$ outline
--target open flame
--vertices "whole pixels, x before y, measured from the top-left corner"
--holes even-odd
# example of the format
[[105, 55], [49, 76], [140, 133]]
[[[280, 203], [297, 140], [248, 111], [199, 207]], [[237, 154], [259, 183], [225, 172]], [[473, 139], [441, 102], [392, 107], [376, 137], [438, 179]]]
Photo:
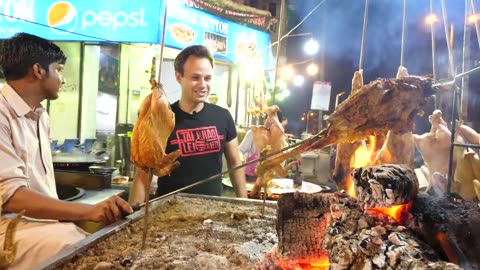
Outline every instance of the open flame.
[[281, 259], [282, 258], [277, 258], [277, 264], [284, 270], [325, 270], [329, 269], [330, 263], [327, 254], [322, 254], [319, 258], [313, 259], [309, 262], [296, 263], [294, 262], [287, 262]]
[[406, 213], [409, 212], [410, 209], [412, 205], [411, 201], [406, 204], [401, 205], [397, 205], [389, 208], [384, 208], [376, 207], [368, 209], [370, 211], [380, 212], [384, 214], [388, 215], [395, 219], [397, 222], [402, 223], [406, 217]]
[[[376, 146], [376, 136], [369, 136], [368, 140], [368, 144], [364, 141], [358, 148], [355, 152], [351, 159], [351, 168], [357, 168], [367, 166], [374, 164], [377, 151]], [[356, 198], [353, 181], [350, 175], [350, 181], [347, 182], [350, 184], [346, 191], [351, 197]]]

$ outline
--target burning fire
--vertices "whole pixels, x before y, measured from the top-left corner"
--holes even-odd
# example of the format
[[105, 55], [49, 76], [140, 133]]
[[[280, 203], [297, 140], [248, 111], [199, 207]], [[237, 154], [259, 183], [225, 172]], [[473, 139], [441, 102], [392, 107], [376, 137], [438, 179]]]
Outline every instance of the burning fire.
[[[369, 136], [368, 143], [362, 142], [362, 145], [356, 150], [354, 155], [351, 160], [352, 168], [357, 168], [372, 165], [374, 162], [377, 151], [376, 146], [376, 136]], [[351, 183], [347, 190], [347, 192], [351, 197], [356, 198], [356, 196], [354, 188], [353, 181], [350, 177], [349, 183]]]
[[284, 270], [326, 270], [329, 268], [330, 264], [327, 254], [324, 254], [319, 257], [321, 258], [314, 259], [313, 258], [311, 262], [306, 263], [302, 263], [298, 262], [299, 263], [287, 262], [285, 261], [280, 258], [277, 258], [277, 262], [280, 267]]
[[412, 205], [412, 202], [408, 202], [407, 204], [399, 205], [394, 206], [389, 208], [382, 208], [378, 207], [370, 208], [369, 211], [373, 211], [380, 212], [384, 214], [388, 215], [395, 219], [397, 222], [402, 223], [402, 222], [405, 217], [405, 213], [407, 213], [410, 209]]

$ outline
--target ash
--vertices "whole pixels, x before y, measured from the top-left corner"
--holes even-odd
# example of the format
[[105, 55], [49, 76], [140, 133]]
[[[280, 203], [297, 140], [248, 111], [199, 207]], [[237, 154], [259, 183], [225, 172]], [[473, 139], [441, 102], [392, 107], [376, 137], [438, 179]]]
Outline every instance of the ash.
[[276, 217], [276, 209], [266, 207], [265, 216], [261, 216], [261, 206], [196, 198], [182, 198], [174, 199], [156, 208], [149, 218], [149, 228], [145, 250], [140, 251], [143, 220], [139, 220], [75, 257], [69, 262], [58, 268], [79, 270], [86, 269], [178, 269], [254, 269], [255, 262], [262, 255], [269, 251], [278, 242], [275, 229]]
[[329, 252], [330, 269], [462, 269], [457, 265], [439, 260], [434, 250], [414, 236], [412, 232], [389, 216], [376, 212], [366, 212], [362, 210], [356, 200], [345, 194], [337, 193], [333, 196], [331, 207], [332, 222], [328, 228], [324, 239], [325, 249]]

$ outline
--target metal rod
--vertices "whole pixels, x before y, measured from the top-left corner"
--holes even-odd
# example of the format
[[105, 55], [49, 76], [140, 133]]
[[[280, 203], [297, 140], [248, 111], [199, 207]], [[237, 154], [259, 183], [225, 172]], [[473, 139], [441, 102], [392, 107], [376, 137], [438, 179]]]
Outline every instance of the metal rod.
[[452, 114], [452, 129], [451, 134], [449, 159], [448, 170], [448, 179], [447, 190], [447, 194], [451, 194], [451, 187], [453, 180], [453, 159], [454, 145], [454, 141], [456, 129], [456, 124], [455, 124], [457, 117], [457, 103], [456, 105], [458, 91], [456, 86], [453, 86], [453, 94], [452, 109], [453, 107]]
[[452, 145], [459, 147], [475, 148], [479, 148], [480, 150], [480, 144], [469, 144], [459, 143], [455, 143]]
[[449, 86], [453, 86], [455, 83], [455, 79], [461, 78], [465, 76], [467, 76], [473, 73], [478, 72], [480, 71], [480, 66], [478, 66], [468, 71], [455, 75], [454, 80], [443, 81], [439, 81], [436, 83], [432, 84], [433, 89], [434, 88], [436, 87]]
[[279, 60], [281, 44], [282, 30], [282, 25], [287, 22], [285, 22], [284, 17], [284, 12], [285, 0], [281, 0], [280, 15], [280, 17], [277, 37], [276, 58], [274, 78], [273, 86], [272, 101], [272, 105], [275, 104], [275, 99], [277, 84], [277, 76], [278, 72]]
[[362, 36], [360, 53], [359, 66], [359, 70], [363, 69], [364, 50], [365, 46], [366, 32], [368, 20], [368, 12], [369, 0], [365, 0], [365, 7], [364, 16], [363, 27]]
[[[435, 58], [436, 60], [435, 54], [436, 48], [435, 33], [435, 29], [433, 21], [430, 25], [431, 30], [431, 34], [432, 52], [432, 63], [433, 79], [435, 80], [437, 79], [436, 70], [436, 63]], [[432, 16], [433, 14], [433, 0], [430, 0], [430, 12]], [[437, 104], [434, 105], [436, 105], [435, 107], [437, 108]]]
[[454, 69], [453, 56], [452, 49], [451, 45], [449, 41], [449, 35], [448, 22], [446, 8], [445, 4], [445, 0], [441, 0], [442, 11], [442, 15], [444, 23], [445, 38], [446, 38], [448, 52], [449, 68], [449, 72], [452, 77], [454, 77]]
[[406, 14], [407, 4], [407, 0], [404, 0], [403, 9], [403, 17], [402, 28], [401, 47], [400, 65], [403, 66], [404, 66], [404, 53], [405, 43], [406, 25]]
[[146, 240], [148, 229], [148, 219], [150, 200], [149, 201], [150, 187], [150, 182], [153, 177], [153, 169], [150, 168], [148, 171], [148, 185], [146, 185], [145, 190], [145, 197], [147, 198], [145, 204], [145, 213], [143, 221], [143, 227], [142, 242], [141, 249], [144, 250], [146, 245]]
[[[465, 11], [463, 41], [462, 56], [462, 73], [467, 71], [469, 67], [469, 63], [468, 63], [470, 56], [470, 29], [468, 24], [469, 2], [465, 0]], [[460, 104], [460, 117], [458, 118], [463, 119], [467, 114], [467, 109], [468, 107], [466, 103], [468, 94], [469, 76], [465, 76], [461, 78]]]
[[[230, 169], [201, 180], [189, 185], [173, 191], [150, 200], [150, 202], [158, 201], [171, 195], [173, 195], [183, 191], [201, 184], [205, 183], [223, 176], [228, 174], [233, 171], [267, 159], [271, 157], [293, 148], [310, 141], [316, 137], [312, 137], [306, 139], [290, 145], [280, 150], [269, 153], [254, 160], [252, 160]], [[143, 202], [140, 206], [144, 205]]]
[[[474, 21], [477, 37], [479, 47], [480, 49], [480, 28], [479, 21], [478, 17], [474, 20]], [[476, 1], [475, 0], [471, 0], [471, 4], [472, 8], [473, 16], [479, 16], [477, 13], [476, 5]]]
[[163, 56], [165, 40], [166, 25], [167, 19], [167, 15], [168, 15], [167, 11], [168, 1], [165, 4], [165, 12], [164, 16], [162, 32], [161, 43], [160, 53], [159, 66], [158, 78], [157, 82], [161, 82], [162, 65], [163, 61]]

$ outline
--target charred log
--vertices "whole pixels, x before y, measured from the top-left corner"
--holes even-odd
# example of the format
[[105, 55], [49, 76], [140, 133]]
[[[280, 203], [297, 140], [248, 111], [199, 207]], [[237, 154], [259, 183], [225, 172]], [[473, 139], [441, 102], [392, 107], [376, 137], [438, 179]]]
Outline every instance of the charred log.
[[289, 193], [281, 196], [278, 202], [277, 219], [277, 223], [276, 227], [279, 240], [278, 245], [278, 250], [283, 259], [288, 262], [303, 263], [307, 263], [324, 258], [326, 253], [323, 248], [323, 239], [329, 219], [330, 204], [329, 200], [332, 194], [317, 193], [313, 194], [301, 193]]
[[476, 203], [469, 202], [461, 200], [455, 200], [450, 197], [436, 197], [425, 194], [420, 194], [414, 201], [410, 212], [413, 216], [407, 226], [412, 229], [427, 243], [446, 259], [450, 261], [458, 264], [466, 269], [480, 269], [480, 248], [478, 244], [480, 241], [480, 209]]
[[395, 205], [407, 204], [417, 196], [419, 188], [418, 180], [413, 170], [409, 168], [394, 164], [384, 164], [359, 168], [354, 170], [353, 175], [353, 179], [355, 186], [355, 192], [358, 199], [361, 204], [365, 204], [364, 208], [379, 207], [391, 207]]
[[352, 166], [352, 158], [357, 150], [361, 144], [360, 142], [356, 142], [352, 143], [342, 143], [337, 145], [335, 161], [335, 167], [333, 172], [332, 177], [335, 182], [337, 186], [337, 190], [347, 190], [353, 183], [350, 176], [352, 173], [354, 168]]
[[336, 193], [331, 202], [332, 216], [331, 221], [324, 239], [325, 249], [329, 253], [330, 269], [449, 269], [461, 269], [457, 265], [439, 260], [435, 251], [418, 239], [405, 227], [378, 213], [374, 216], [366, 214], [356, 202], [356, 200], [345, 194]]

